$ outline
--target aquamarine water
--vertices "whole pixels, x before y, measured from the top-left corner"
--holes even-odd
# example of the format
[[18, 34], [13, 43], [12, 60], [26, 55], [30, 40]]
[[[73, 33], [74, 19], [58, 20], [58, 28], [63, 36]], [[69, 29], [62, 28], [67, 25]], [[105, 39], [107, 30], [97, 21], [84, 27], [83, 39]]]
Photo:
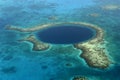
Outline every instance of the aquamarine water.
[[[120, 26], [120, 5], [120, 0], [66, 0], [0, 0], [0, 80], [70, 80], [75, 76], [85, 76], [89, 78], [89, 80], [120, 80]], [[84, 60], [85, 59], [80, 58], [80, 55], [82, 51], [76, 49], [71, 45], [52, 45], [48, 50], [44, 51], [32, 51], [32, 44], [28, 42], [18, 42], [18, 40], [31, 33], [25, 33], [9, 30], [5, 30], [5, 26], [8, 25], [12, 25], [17, 26], [21, 28], [28, 28], [33, 27], [39, 25], [52, 23], [56, 23], [58, 22], [85, 22], [97, 25], [101, 27], [105, 32], [105, 40], [107, 40], [107, 46], [109, 53], [110, 54], [108, 54], [113, 62], [109, 68], [105, 69], [99, 69], [88, 67]], [[116, 6], [117, 4], [117, 8], [107, 8], [102, 7], [107, 5], [112, 5]], [[66, 64], [70, 64], [73, 66], [66, 66]]]

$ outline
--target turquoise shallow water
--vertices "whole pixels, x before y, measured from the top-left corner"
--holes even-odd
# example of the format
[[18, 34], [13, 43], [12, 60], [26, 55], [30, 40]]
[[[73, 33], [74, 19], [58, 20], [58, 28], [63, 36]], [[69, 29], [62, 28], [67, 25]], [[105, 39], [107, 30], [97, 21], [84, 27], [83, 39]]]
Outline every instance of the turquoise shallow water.
[[[85, 76], [89, 78], [89, 80], [120, 80], [120, 61], [119, 63], [120, 57], [120, 32], [119, 34], [120, 28], [120, 13], [119, 15], [120, 9], [120, 0], [115, 0], [117, 1], [111, 0], [74, 0], [76, 1], [70, 0], [59, 0], [61, 1], [53, 0], [22, 0], [18, 1], [14, 0], [0, 0], [0, 80], [71, 80], [72, 77], [77, 76]], [[107, 46], [109, 52], [108, 56], [109, 55], [114, 62], [108, 69], [99, 69], [91, 68], [87, 65], [83, 59], [78, 56], [83, 52], [74, 48], [70, 45], [52, 45], [49, 50], [43, 51], [32, 51], [32, 44], [28, 42], [20, 42], [16, 41], [31, 33], [23, 33], [15, 31], [5, 30], [5, 25], [12, 25], [17, 26], [23, 28], [27, 28], [42, 24], [54, 23], [58, 23], [56, 22], [85, 22], [97, 25], [104, 29], [105, 33], [105, 40], [107, 40], [108, 41]], [[118, 7], [119, 8], [110, 9], [102, 7], [108, 5], [113, 5]], [[64, 66], [69, 63], [73, 66]]]

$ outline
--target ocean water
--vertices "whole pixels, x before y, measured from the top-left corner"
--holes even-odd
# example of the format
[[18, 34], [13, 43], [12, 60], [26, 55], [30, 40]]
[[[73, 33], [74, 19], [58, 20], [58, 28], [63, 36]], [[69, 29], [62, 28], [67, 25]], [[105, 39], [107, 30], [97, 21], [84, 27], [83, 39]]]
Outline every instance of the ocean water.
[[[90, 79], [88, 80], [120, 80], [120, 26], [120, 0], [66, 0], [0, 0], [0, 80], [70, 80], [75, 76], [84, 76], [88, 78]], [[72, 45], [52, 45], [48, 50], [44, 51], [32, 51], [32, 44], [28, 42], [18, 42], [19, 39], [21, 39], [31, 33], [24, 33], [16, 31], [8, 30], [4, 29], [6, 25], [13, 25], [17, 27], [24, 28], [28, 28], [40, 25], [52, 23], [53, 24], [59, 22], [85, 22], [97, 25], [101, 27], [105, 32], [105, 37], [104, 37], [107, 42], [107, 49], [108, 49], [110, 58], [113, 62], [110, 67], [106, 69], [102, 69], [92, 68], [87, 65], [84, 60], [85, 59], [80, 58], [80, 55], [82, 51], [80, 50], [75, 49]], [[66, 64], [70, 64], [73, 66], [66, 66]]]

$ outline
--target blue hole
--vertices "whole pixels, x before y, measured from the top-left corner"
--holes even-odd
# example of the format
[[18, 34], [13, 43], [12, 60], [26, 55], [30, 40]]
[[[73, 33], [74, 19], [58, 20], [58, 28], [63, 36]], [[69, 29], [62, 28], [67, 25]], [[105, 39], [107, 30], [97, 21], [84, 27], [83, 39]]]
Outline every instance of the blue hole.
[[78, 25], [80, 26], [76, 25], [61, 25], [57, 26], [54, 26], [43, 29], [37, 32], [37, 38], [42, 41], [46, 43], [59, 44], [71, 44], [78, 43], [89, 40], [90, 39], [94, 37], [95, 35], [95, 30], [85, 26], [82, 26]]

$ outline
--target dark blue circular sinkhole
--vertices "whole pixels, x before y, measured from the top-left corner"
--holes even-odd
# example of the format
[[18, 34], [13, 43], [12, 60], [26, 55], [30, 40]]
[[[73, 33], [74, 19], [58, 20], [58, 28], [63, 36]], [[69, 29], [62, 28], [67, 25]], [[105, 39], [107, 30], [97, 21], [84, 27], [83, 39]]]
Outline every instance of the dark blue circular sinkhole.
[[94, 37], [95, 35], [95, 31], [94, 29], [81, 25], [83, 26], [79, 25], [56, 25], [58, 26], [53, 26], [45, 28], [37, 32], [37, 38], [41, 41], [45, 42], [45, 43], [60, 44], [71, 44], [78, 43], [89, 40], [90, 39]]

